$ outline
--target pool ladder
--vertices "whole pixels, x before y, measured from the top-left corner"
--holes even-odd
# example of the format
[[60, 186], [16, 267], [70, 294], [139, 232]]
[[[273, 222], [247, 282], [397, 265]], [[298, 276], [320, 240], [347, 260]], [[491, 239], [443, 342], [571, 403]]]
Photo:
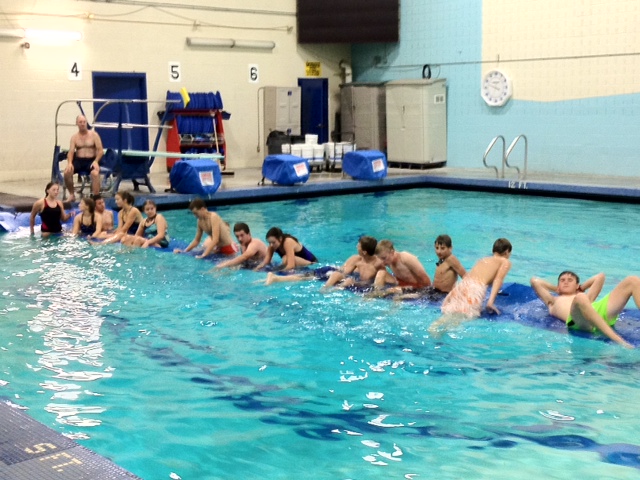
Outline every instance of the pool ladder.
[[[494, 169], [496, 173], [496, 178], [505, 178], [505, 167], [516, 170], [517, 172], [519, 181], [526, 180], [528, 160], [528, 142], [527, 137], [523, 134], [516, 136], [507, 149], [504, 136], [500, 135], [493, 138], [485, 151], [483, 158], [483, 163], [486, 168]], [[509, 157], [513, 151], [516, 145], [522, 138], [524, 141], [524, 165], [522, 173], [518, 166], [513, 166], [509, 164]], [[502, 154], [501, 171], [495, 166], [487, 164], [487, 158], [490, 152], [500, 140], [502, 144]]]

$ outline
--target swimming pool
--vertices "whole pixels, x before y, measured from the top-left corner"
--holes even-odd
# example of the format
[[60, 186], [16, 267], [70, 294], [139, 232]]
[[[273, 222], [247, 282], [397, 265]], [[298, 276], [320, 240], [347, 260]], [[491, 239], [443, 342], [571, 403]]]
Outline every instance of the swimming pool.
[[[206, 272], [212, 264], [186, 256], [109, 246], [92, 246], [80, 240], [63, 238], [44, 241], [20, 233], [0, 235], [1, 296], [0, 323], [0, 381], [0, 394], [28, 407], [30, 415], [146, 479], [167, 479], [172, 472], [186, 479], [259, 478], [281, 479], [414, 478], [567, 478], [622, 478], [635, 475], [640, 467], [639, 420], [635, 399], [640, 392], [639, 354], [605, 342], [569, 336], [516, 323], [477, 320], [435, 341], [425, 331], [440, 311], [418, 303], [364, 299], [349, 292], [320, 293], [318, 281], [264, 286], [255, 283], [266, 274], [248, 271]], [[224, 207], [216, 209], [227, 222], [245, 221], [259, 238], [274, 224], [299, 237], [323, 263], [339, 263], [353, 253], [360, 234], [392, 239], [398, 249], [416, 253], [432, 277], [434, 269], [433, 239], [442, 232], [452, 235], [455, 253], [467, 268], [478, 258], [489, 254], [494, 240], [505, 235], [514, 245], [509, 281], [527, 283], [532, 274], [553, 279], [561, 269], [573, 268], [586, 277], [603, 270], [608, 274], [605, 291], [626, 276], [640, 271], [634, 260], [640, 252], [631, 228], [640, 216], [634, 205], [446, 191], [432, 189]], [[196, 231], [193, 216], [186, 210], [166, 212], [171, 235], [188, 242]]]

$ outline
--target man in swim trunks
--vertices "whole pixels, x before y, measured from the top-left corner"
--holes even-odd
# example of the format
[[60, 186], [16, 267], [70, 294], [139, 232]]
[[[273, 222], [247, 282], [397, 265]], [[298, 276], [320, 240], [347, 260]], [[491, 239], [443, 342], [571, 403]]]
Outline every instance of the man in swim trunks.
[[240, 245], [241, 251], [241, 255], [229, 260], [220, 263], [213, 268], [217, 269], [221, 269], [229, 267], [241, 265], [247, 268], [254, 268], [263, 261], [267, 254], [267, 247], [265, 243], [258, 239], [251, 236], [249, 226], [243, 222], [234, 224], [234, 234]]
[[511, 266], [510, 258], [512, 250], [512, 245], [506, 238], [500, 238], [494, 242], [491, 257], [485, 257], [476, 262], [472, 269], [463, 277], [462, 281], [457, 283], [444, 300], [441, 309], [443, 316], [432, 324], [429, 328], [429, 333], [436, 334], [450, 326], [454, 326], [464, 321], [473, 319], [480, 316], [484, 299], [488, 286], [491, 285], [491, 293], [484, 309], [500, 314], [494, 303], [497, 295]]
[[78, 132], [71, 137], [69, 150], [67, 158], [67, 165], [64, 171], [64, 177], [65, 185], [69, 193], [69, 201], [74, 203], [75, 197], [73, 175], [76, 173], [90, 175], [93, 195], [98, 195], [100, 192], [100, 171], [99, 162], [104, 153], [103, 146], [99, 135], [93, 130], [89, 130], [86, 118], [80, 114], [76, 119], [76, 124], [78, 128]]
[[384, 294], [390, 294], [401, 293], [407, 289], [418, 289], [432, 285], [431, 281], [426, 271], [416, 256], [407, 252], [396, 252], [393, 243], [389, 240], [381, 240], [376, 247], [376, 256], [382, 261], [384, 265], [390, 267], [393, 274], [389, 273], [386, 269], [379, 271], [376, 275], [374, 282], [374, 287], [379, 293], [387, 286], [393, 286], [390, 289], [384, 290]]
[[626, 277], [607, 295], [600, 300], [596, 301], [605, 281], [604, 273], [599, 273], [581, 284], [578, 276], [570, 271], [564, 271], [559, 275], [557, 286], [546, 281], [535, 277], [531, 279], [531, 285], [540, 299], [547, 305], [551, 315], [565, 322], [568, 328], [592, 332], [599, 330], [610, 339], [627, 348], [634, 348], [615, 332], [612, 327], [617, 320], [619, 314], [632, 296], [637, 306], [640, 301], [640, 278], [633, 276]]
[[197, 247], [200, 243], [203, 233], [207, 233], [208, 237], [204, 242], [204, 250], [202, 254], [196, 256], [196, 258], [201, 259], [206, 257], [213, 253], [228, 255], [234, 255], [239, 251], [236, 245], [232, 240], [229, 225], [221, 219], [217, 213], [208, 211], [204, 200], [197, 198], [189, 204], [189, 209], [197, 219], [197, 231], [194, 239], [184, 250], [178, 249], [174, 249], [174, 253], [188, 252]]

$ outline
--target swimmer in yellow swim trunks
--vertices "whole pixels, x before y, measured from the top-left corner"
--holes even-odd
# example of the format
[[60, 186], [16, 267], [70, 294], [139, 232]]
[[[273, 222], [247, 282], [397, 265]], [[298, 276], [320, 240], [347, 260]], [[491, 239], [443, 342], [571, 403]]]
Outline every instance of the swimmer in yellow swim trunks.
[[616, 322], [620, 313], [632, 296], [637, 307], [640, 300], [640, 278], [635, 276], [626, 277], [607, 295], [600, 300], [596, 301], [605, 281], [605, 275], [601, 272], [581, 284], [579, 278], [574, 272], [564, 271], [559, 275], [557, 285], [535, 277], [531, 279], [531, 284], [539, 298], [547, 305], [551, 315], [565, 322], [569, 328], [592, 332], [599, 330], [610, 339], [627, 348], [634, 348], [615, 332], [612, 327]]
[[510, 257], [512, 249], [511, 243], [506, 238], [500, 238], [493, 243], [493, 256], [480, 259], [444, 299], [441, 309], [443, 315], [429, 327], [430, 334], [436, 334], [449, 327], [457, 325], [463, 321], [474, 319], [480, 316], [484, 299], [488, 286], [491, 285], [491, 293], [487, 302], [485, 308], [496, 313], [500, 313], [494, 304], [497, 295], [511, 266]]

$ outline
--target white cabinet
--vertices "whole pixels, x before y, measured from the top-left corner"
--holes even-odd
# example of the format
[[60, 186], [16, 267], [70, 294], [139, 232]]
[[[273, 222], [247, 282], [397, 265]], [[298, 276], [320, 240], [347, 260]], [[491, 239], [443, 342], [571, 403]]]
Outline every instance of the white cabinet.
[[341, 85], [341, 137], [343, 141], [354, 141], [359, 149], [386, 150], [386, 136], [385, 91], [384, 84], [378, 83], [351, 83]]
[[445, 164], [447, 156], [446, 93], [446, 79], [420, 79], [418, 80], [401, 80], [388, 82], [385, 86], [386, 94], [386, 117], [387, 157], [389, 162], [405, 163], [435, 166]]
[[264, 87], [264, 138], [266, 139], [271, 131], [278, 130], [286, 133], [289, 135], [301, 135], [301, 87]]

